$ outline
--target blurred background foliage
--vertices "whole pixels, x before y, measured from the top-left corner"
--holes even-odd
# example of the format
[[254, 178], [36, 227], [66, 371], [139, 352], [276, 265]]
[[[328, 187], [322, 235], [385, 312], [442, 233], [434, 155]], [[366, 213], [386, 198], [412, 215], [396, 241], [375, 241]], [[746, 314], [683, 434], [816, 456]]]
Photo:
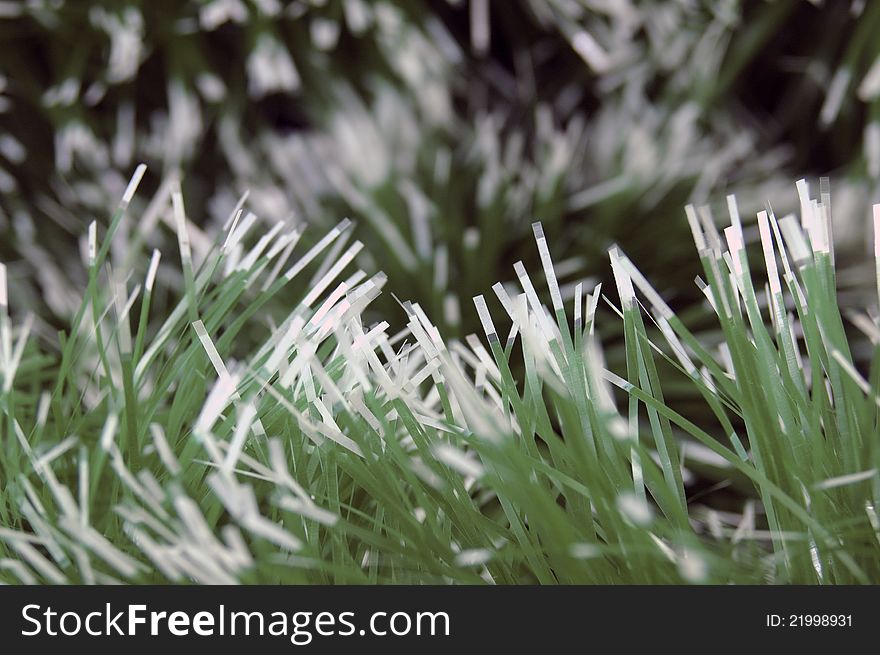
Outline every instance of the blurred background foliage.
[[[702, 299], [691, 278], [695, 260], [682, 209], [687, 201], [723, 207], [725, 193], [736, 192], [746, 219], [772, 197], [789, 203], [773, 207], [780, 215], [797, 206], [791, 179], [832, 174], [837, 234], [854, 265], [840, 277], [856, 303], [872, 272], [863, 262], [868, 200], [875, 200], [880, 164], [880, 54], [880, 2], [859, 1], [753, 0], [415, 0], [404, 2], [353, 0], [122, 0], [99, 2], [30, 0], [0, 3], [0, 259], [9, 262], [18, 304], [63, 323], [83, 282], [75, 244], [93, 217], [105, 223], [136, 163], [150, 165], [143, 188], [161, 191], [166, 180], [182, 176], [188, 214], [200, 226], [223, 224], [242, 193], [249, 191], [248, 205], [268, 227], [278, 221], [329, 226], [345, 215], [357, 221], [363, 267], [388, 273], [390, 291], [399, 298], [417, 300], [449, 335], [464, 335], [477, 327], [469, 299], [496, 281], [512, 279], [514, 261], [537, 262], [529, 223], [542, 220], [566, 291], [607, 277], [606, 249], [616, 241], [679, 309]], [[173, 233], [157, 216], [167, 211], [160, 202], [146, 212], [144, 236], [154, 246]], [[404, 316], [389, 293], [375, 307]]]

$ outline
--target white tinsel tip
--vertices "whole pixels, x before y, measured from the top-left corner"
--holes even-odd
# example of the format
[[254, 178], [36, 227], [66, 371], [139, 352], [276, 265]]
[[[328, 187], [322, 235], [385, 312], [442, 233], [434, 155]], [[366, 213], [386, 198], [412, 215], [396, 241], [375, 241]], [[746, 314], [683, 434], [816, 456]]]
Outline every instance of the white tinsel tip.
[[139, 164], [136, 169], [126, 188], [122, 200], [123, 207], [128, 207], [148, 167], [144, 164]]

